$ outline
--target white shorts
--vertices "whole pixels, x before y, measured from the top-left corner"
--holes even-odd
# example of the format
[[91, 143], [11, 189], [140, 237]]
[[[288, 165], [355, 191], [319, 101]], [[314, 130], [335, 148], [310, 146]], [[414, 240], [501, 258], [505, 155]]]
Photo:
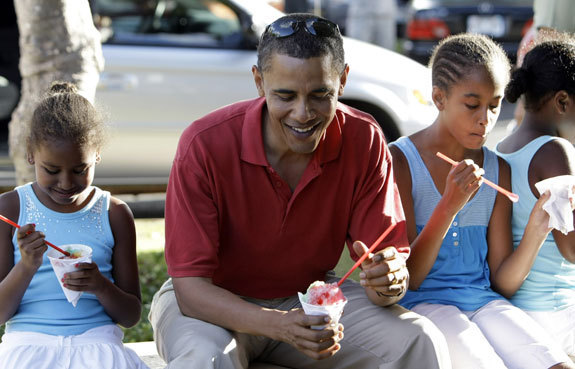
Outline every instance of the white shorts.
[[79, 368], [86, 369], [149, 369], [141, 360], [135, 352], [125, 347], [122, 342], [123, 334], [122, 330], [116, 325], [108, 325], [91, 329], [79, 335], [69, 336], [56, 336], [33, 332], [15, 332], [5, 333], [0, 344], [0, 369], [75, 369]]
[[575, 357], [575, 306], [569, 306], [567, 308], [555, 311], [524, 311], [529, 315], [545, 329], [563, 349], [566, 353], [572, 357]]
[[535, 369], [548, 368], [556, 364], [564, 362], [571, 362], [569, 358], [551, 338], [544, 329], [520, 309], [505, 300], [494, 300], [477, 310], [471, 312], [459, 310], [456, 306], [424, 303], [412, 307], [413, 311], [429, 318], [443, 333], [447, 341], [453, 368], [518, 369]]

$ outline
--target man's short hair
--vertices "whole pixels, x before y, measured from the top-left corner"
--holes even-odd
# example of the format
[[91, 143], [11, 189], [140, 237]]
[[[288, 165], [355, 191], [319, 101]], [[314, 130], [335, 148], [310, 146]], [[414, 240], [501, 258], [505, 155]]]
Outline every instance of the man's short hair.
[[333, 66], [339, 73], [343, 72], [345, 66], [343, 40], [340, 31], [336, 24], [324, 18], [305, 13], [294, 13], [282, 17], [270, 24], [261, 36], [258, 48], [258, 56], [257, 67], [262, 72], [269, 70], [271, 57], [276, 53], [302, 59], [331, 55]]

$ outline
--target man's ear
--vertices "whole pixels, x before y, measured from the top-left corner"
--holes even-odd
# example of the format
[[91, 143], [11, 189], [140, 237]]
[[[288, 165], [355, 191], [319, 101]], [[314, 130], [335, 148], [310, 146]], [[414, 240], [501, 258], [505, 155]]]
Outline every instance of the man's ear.
[[442, 111], [445, 107], [446, 100], [447, 98], [446, 94], [444, 90], [436, 86], [433, 86], [432, 91], [432, 99], [435, 105], [439, 111]]
[[33, 153], [29, 153], [31, 152], [27, 153], [27, 161], [30, 165], [34, 165], [35, 163], [34, 157]]
[[98, 164], [101, 162], [101, 157], [100, 152], [97, 152], [96, 154], [96, 158], [95, 163]]
[[257, 90], [260, 97], [264, 97], [265, 95], [265, 91], [263, 87], [263, 75], [256, 65], [252, 65], [252, 72]]
[[349, 72], [349, 65], [347, 64], [346, 63], [343, 71], [340, 76], [340, 84], [338, 92], [338, 96], [342, 96], [343, 94], [345, 85], [347, 81], [347, 77]]

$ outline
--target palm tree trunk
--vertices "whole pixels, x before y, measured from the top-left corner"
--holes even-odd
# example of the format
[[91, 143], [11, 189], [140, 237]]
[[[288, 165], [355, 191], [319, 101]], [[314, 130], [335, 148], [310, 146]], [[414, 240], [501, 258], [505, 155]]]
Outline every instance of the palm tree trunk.
[[38, 100], [42, 98], [53, 81], [60, 80], [75, 83], [83, 96], [93, 102], [100, 72], [104, 64], [99, 32], [94, 25], [88, 0], [14, 0], [20, 34], [20, 70], [22, 77], [21, 98], [9, 124], [9, 141], [10, 153], [15, 167], [17, 184], [23, 184], [35, 180], [34, 168], [26, 160], [26, 141], [29, 123]]

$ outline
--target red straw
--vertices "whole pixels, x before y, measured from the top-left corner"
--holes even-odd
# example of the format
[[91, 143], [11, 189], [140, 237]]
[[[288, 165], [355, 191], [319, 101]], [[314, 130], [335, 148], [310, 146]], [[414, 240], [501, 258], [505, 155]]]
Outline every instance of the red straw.
[[395, 227], [396, 223], [394, 223], [389, 226], [379, 237], [370, 247], [367, 252], [362, 255], [358, 260], [342, 278], [338, 281], [337, 286], [339, 287], [343, 282], [369, 255], [393, 229]]
[[[17, 228], [21, 228], [21, 226], [2, 215], [0, 215], [0, 220], [1, 220]], [[61, 249], [55, 245], [45, 240], [44, 242], [51, 247], [67, 256], [70, 256], [70, 253]]]
[[[493, 188], [500, 192], [509, 198], [512, 202], [516, 202], [520, 199], [518, 195], [507, 190], [501, 187], [485, 178], [483, 178], [483, 182]], [[436, 155], [437, 156], [454, 166], [458, 164], [458, 163], [453, 160], [440, 152], [437, 152]]]

